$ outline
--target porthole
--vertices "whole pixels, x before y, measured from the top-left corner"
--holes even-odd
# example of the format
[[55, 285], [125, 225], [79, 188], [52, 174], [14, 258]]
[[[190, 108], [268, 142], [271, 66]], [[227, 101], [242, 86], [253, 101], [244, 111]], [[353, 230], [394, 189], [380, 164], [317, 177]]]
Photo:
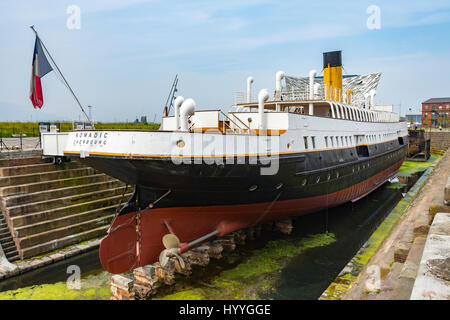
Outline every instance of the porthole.
[[176, 143], [176, 144], [179, 148], [183, 148], [185, 146], [185, 142], [182, 140], [178, 140]]
[[253, 191], [257, 189], [259, 187], [256, 185], [252, 185], [249, 189], [249, 191]]

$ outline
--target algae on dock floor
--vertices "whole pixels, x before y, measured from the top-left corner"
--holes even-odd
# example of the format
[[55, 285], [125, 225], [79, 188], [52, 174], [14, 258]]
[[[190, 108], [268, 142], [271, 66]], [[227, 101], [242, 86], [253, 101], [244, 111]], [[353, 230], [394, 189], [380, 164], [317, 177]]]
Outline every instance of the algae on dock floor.
[[52, 284], [48, 284], [36, 285], [15, 290], [0, 292], [0, 300], [109, 300], [111, 294], [110, 291], [110, 274], [106, 270], [96, 275], [91, 275], [81, 280], [80, 289], [73, 289], [69, 288], [66, 282], [59, 282]]
[[437, 155], [433, 154], [427, 161], [404, 161], [398, 172], [398, 176], [410, 176], [415, 173], [418, 172], [424, 171], [430, 167], [438, 163], [441, 157], [441, 155]]
[[158, 294], [156, 299], [172, 300], [195, 299], [258, 299], [261, 293], [267, 292], [273, 288], [277, 278], [283, 267], [291, 258], [310, 248], [328, 245], [336, 241], [333, 233], [311, 235], [301, 239], [291, 239], [272, 240], [267, 243], [263, 248], [252, 251], [251, 255], [242, 262], [230, 269], [224, 270], [207, 283], [202, 282], [189, 288], [176, 292], [172, 292], [165, 295]]

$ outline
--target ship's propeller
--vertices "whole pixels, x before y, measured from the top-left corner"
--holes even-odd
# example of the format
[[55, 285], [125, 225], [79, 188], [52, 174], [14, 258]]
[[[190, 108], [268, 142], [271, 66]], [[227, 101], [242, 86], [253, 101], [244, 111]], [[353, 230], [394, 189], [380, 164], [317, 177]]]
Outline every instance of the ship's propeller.
[[170, 258], [175, 256], [178, 260], [182, 269], [184, 269], [185, 265], [184, 261], [178, 252], [180, 243], [180, 241], [176, 235], [172, 234], [166, 234], [163, 238], [162, 240], [163, 244], [166, 249], [161, 252], [159, 258], [159, 262], [162, 268], [165, 268], [168, 264]]

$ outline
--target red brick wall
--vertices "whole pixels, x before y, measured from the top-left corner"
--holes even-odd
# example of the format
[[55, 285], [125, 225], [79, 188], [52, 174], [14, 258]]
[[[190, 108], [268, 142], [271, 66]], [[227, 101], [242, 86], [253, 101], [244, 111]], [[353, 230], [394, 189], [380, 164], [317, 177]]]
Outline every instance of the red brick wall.
[[[446, 113], [448, 113], [448, 117], [450, 120], [450, 101], [443, 103], [422, 103], [422, 123], [424, 127], [428, 127], [432, 124], [433, 127], [438, 127], [439, 125], [437, 121], [438, 117], [438, 114], [434, 114], [436, 121], [432, 121], [429, 126], [426, 123], [427, 119], [433, 119], [432, 116], [433, 113], [431, 111], [433, 106], [435, 107], [434, 110], [438, 112], [443, 116], [445, 117]], [[449, 124], [445, 122], [445, 119], [442, 126], [448, 128]], [[440, 106], [442, 106], [441, 110]]]

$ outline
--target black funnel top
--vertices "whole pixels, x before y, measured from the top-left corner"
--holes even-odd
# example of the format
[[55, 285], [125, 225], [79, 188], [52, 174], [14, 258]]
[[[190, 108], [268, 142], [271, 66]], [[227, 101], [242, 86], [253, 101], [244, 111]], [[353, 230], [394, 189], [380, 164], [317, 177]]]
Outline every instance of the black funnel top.
[[330, 52], [324, 52], [323, 55], [323, 68], [325, 68], [329, 66], [332, 67], [342, 66], [342, 64], [341, 51], [334, 51]]

